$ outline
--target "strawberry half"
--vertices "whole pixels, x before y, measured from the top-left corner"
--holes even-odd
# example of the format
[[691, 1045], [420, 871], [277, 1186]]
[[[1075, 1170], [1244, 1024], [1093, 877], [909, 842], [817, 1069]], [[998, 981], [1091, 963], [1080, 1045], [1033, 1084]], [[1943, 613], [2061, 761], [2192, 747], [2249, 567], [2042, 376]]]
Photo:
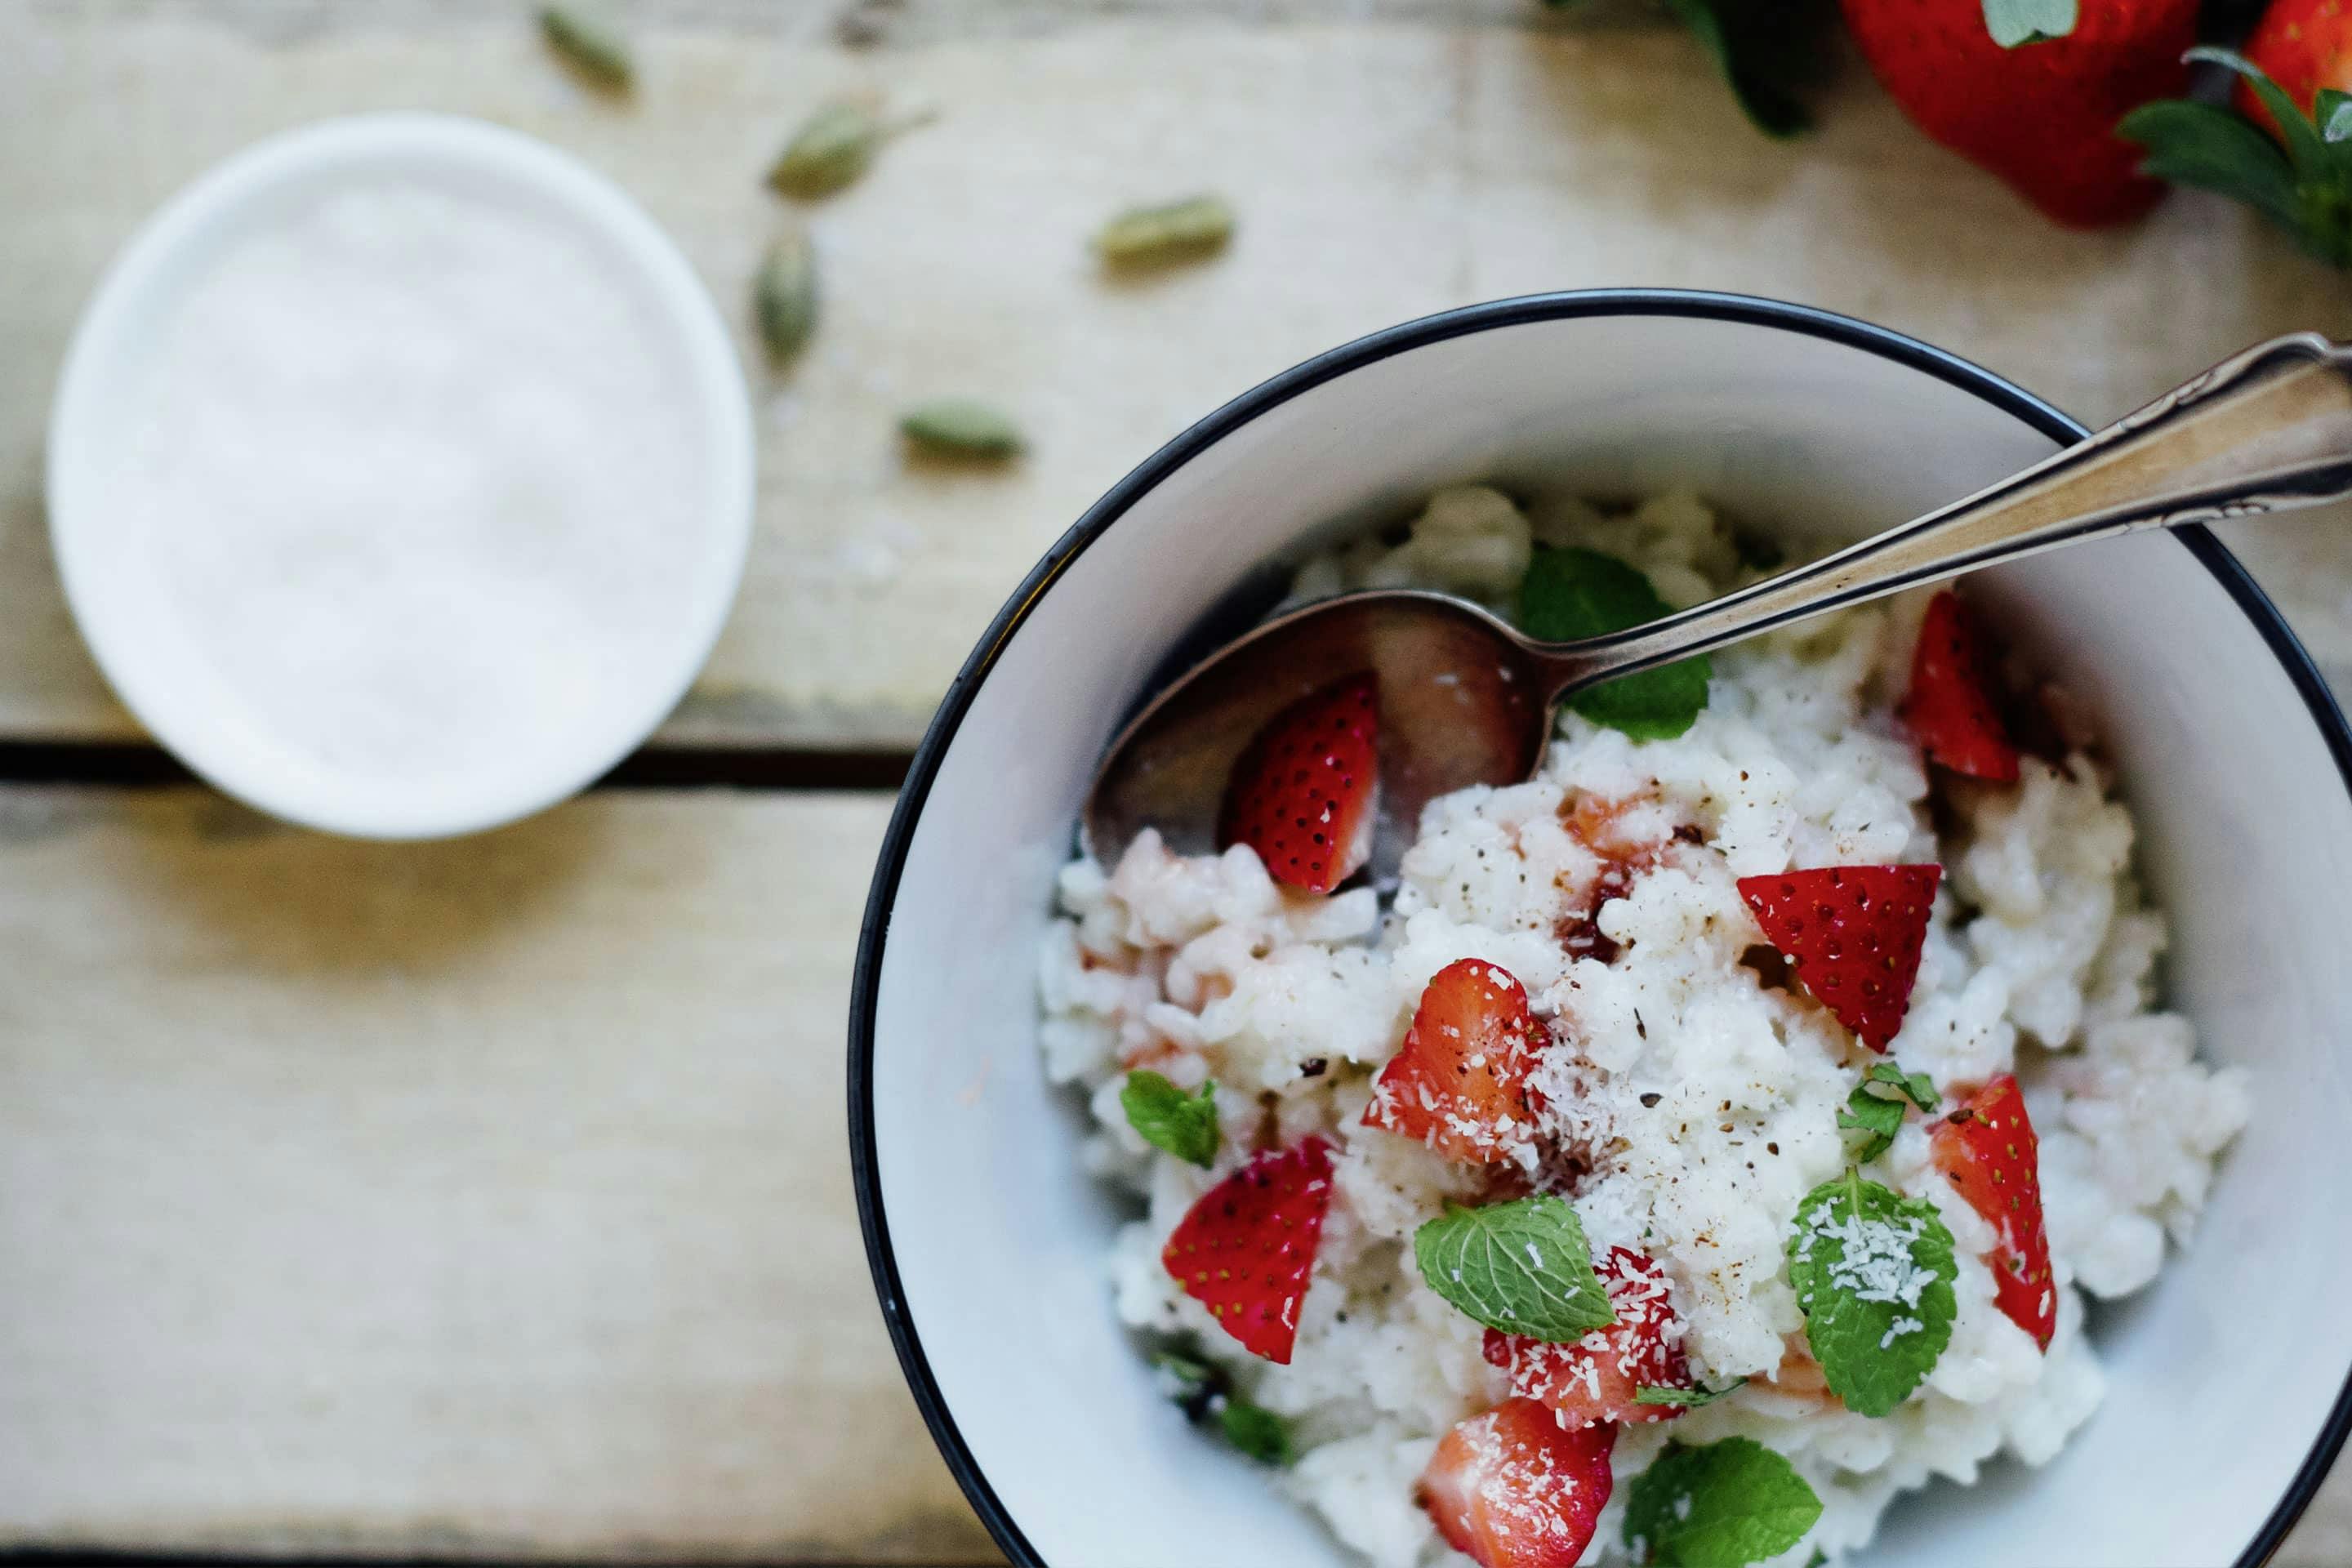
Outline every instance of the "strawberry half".
[[1979, 625], [1957, 595], [1948, 592], [1937, 594], [1929, 605], [1914, 657], [1910, 685], [1899, 714], [1934, 762], [1964, 775], [1997, 782], [2014, 782], [2019, 773], [2019, 754], [2004, 723], [1995, 696], [1998, 687]]
[[1427, 984], [1402, 1044], [1380, 1074], [1361, 1122], [1421, 1141], [1452, 1159], [1475, 1163], [1504, 1161], [1530, 1142], [1540, 1100], [1526, 1082], [1549, 1034], [1533, 1016], [1525, 987], [1505, 969], [1482, 960], [1459, 960], [1442, 970]]
[[1443, 1438], [1419, 1480], [1419, 1499], [1447, 1542], [1484, 1568], [1572, 1568], [1590, 1542], [1612, 1489], [1611, 1460], [1617, 1428], [1604, 1424], [1571, 1430], [1562, 1427], [1549, 1408], [1530, 1399], [1516, 1398], [1458, 1424]]
[[1245, 748], [1229, 775], [1217, 838], [1222, 848], [1240, 842], [1251, 846], [1275, 879], [1315, 894], [1327, 893], [1352, 874], [1369, 858], [1375, 816], [1377, 773], [1378, 701], [1376, 679], [1369, 673], [1345, 679], [1311, 693], [1276, 714]]
[[1737, 886], [1767, 939], [1783, 956], [1817, 1000], [1874, 1050], [1884, 1052], [1901, 1026], [1916, 974], [1941, 866], [1927, 864], [1829, 868], [1739, 879]]
[[1297, 1332], [1298, 1306], [1308, 1287], [1332, 1184], [1328, 1144], [1312, 1136], [1293, 1148], [1263, 1152], [1197, 1199], [1163, 1248], [1163, 1265], [1187, 1293], [1206, 1305], [1222, 1328], [1251, 1352], [1279, 1364], [1289, 1363]]
[[1968, 1203], [2000, 1232], [1999, 1244], [1985, 1258], [1995, 1275], [1999, 1308], [2046, 1350], [2055, 1331], [2056, 1301], [2038, 1175], [2038, 1142], [2014, 1075], [2001, 1075], [1937, 1127], [1932, 1137], [1933, 1163]]
[[1613, 1247], [1595, 1265], [1619, 1322], [1565, 1344], [1487, 1330], [1483, 1345], [1486, 1361], [1510, 1372], [1513, 1395], [1535, 1400], [1552, 1411], [1561, 1425], [1571, 1429], [1601, 1424], [1663, 1421], [1683, 1414], [1681, 1406], [1642, 1405], [1635, 1397], [1642, 1386], [1688, 1389], [1695, 1386], [1682, 1345], [1684, 1329], [1671, 1304], [1666, 1276], [1655, 1260], [1625, 1247]]

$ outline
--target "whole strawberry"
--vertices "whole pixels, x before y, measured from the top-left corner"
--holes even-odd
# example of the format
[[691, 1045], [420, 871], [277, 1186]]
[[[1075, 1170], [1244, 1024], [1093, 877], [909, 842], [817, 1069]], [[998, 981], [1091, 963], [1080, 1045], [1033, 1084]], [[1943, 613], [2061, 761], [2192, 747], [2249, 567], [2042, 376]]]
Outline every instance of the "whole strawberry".
[[[2344, 0], [2279, 0], [2268, 6], [2243, 46], [2242, 55], [2255, 68], [2271, 78], [2305, 115], [2313, 111], [2320, 89], [2352, 90], [2352, 10]], [[2262, 101], [2251, 79], [2239, 82], [2233, 100], [2239, 110], [2275, 136], [2281, 130], [2276, 118]]]
[[2179, 95], [2188, 80], [2181, 56], [2194, 44], [2199, 0], [2081, 0], [2071, 32], [2006, 47], [1994, 37], [1989, 19], [2006, 7], [1987, 0], [1842, 0], [1848, 26], [1875, 74], [1912, 121], [1935, 139], [2000, 177], [2052, 218], [2069, 226], [2091, 227], [2127, 222], [2158, 201], [2163, 186], [2137, 173], [2140, 153], [2116, 134], [2118, 120], [2142, 103]]

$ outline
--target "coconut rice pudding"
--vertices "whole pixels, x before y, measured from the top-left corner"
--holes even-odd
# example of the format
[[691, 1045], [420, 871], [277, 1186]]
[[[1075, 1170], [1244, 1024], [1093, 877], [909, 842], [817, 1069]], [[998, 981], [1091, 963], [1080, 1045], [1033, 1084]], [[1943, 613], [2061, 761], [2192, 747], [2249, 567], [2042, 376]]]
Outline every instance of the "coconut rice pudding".
[[[1230, 782], [1219, 855], [1178, 857], [1146, 832], [1114, 866], [1069, 864], [1042, 967], [1046, 1070], [1090, 1099], [1089, 1166], [1142, 1201], [1108, 1263], [1117, 1306], [1176, 1403], [1376, 1564], [1841, 1563], [1865, 1549], [1888, 1502], [1939, 1475], [1966, 1485], [2001, 1453], [2041, 1465], [2095, 1411], [2104, 1387], [2084, 1304], [2140, 1290], [2190, 1234], [2217, 1158], [2248, 1115], [2242, 1077], [2200, 1065], [2190, 1024], [2157, 1005], [2165, 926], [2132, 871], [2133, 818], [2062, 693], [2004, 664], [1965, 599], [1947, 591], [1853, 610], [1572, 698], [1537, 778], [1432, 802], [1391, 889], [1360, 877], [1376, 784], [1380, 691], [1369, 674], [1302, 696], [1255, 741]], [[1764, 574], [1752, 552], [1696, 498], [1672, 494], [1622, 513], [1475, 487], [1439, 493], [1402, 539], [1364, 541], [1299, 572], [1299, 597], [1375, 584], [1434, 586], [1484, 602], [1548, 638], [1619, 630]]]

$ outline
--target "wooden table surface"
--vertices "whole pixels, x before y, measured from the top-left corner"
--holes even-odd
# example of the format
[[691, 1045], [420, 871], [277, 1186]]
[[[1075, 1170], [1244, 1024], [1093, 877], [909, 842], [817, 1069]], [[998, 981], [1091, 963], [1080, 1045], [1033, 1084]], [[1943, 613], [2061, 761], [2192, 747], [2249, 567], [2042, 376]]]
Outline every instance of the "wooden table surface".
[[[0, 1545], [384, 1555], [968, 1562], [992, 1556], [913, 1415], [871, 1303], [848, 1186], [842, 1122], [842, 1026], [856, 919], [889, 801], [885, 785], [964, 650], [1030, 562], [1102, 489], [1187, 422], [1286, 364], [1365, 331], [1452, 304], [1538, 289], [1631, 283], [1718, 287], [1808, 300], [1903, 328], [1988, 363], [2089, 420], [2111, 416], [2249, 340], [2301, 326], [2352, 335], [2352, 290], [2233, 207], [2185, 196], [2125, 234], [2064, 235], [1916, 135], [1853, 68], [1828, 90], [1821, 134], [1788, 146], [1749, 133], [1687, 39], [1609, 13], [1579, 26], [1513, 0], [645, 0], [628, 10], [644, 68], [632, 102], [600, 101], [548, 66], [520, 6], [457, 0], [0, 0]], [[742, 601], [710, 667], [635, 776], [737, 780], [751, 788], [610, 788], [509, 830], [454, 845], [369, 847], [279, 828], [191, 786], [122, 787], [161, 769], [89, 665], [59, 600], [40, 510], [39, 442], [65, 338], [106, 259], [154, 204], [207, 163], [269, 131], [334, 112], [394, 106], [476, 113], [541, 134], [612, 174], [677, 236], [735, 322], [754, 382], [761, 444], [760, 528]], [[857, 86], [940, 110], [853, 190], [811, 210], [828, 295], [819, 342], [788, 375], [761, 369], [743, 299], [750, 268], [790, 214], [758, 181], [780, 138], [817, 97]], [[2232, 537], [2335, 679], [2352, 678], [2352, 519], [2312, 516]], [[1228, 256], [1143, 286], [1107, 285], [1082, 242], [1108, 209], [1202, 188], [1224, 191], [1244, 216]], [[1019, 411], [1034, 449], [1002, 474], [909, 468], [890, 432], [896, 408], [931, 392], [975, 392]], [[2283, 1563], [2352, 1563], [2352, 1489], [2338, 1486], [2289, 1542]]]

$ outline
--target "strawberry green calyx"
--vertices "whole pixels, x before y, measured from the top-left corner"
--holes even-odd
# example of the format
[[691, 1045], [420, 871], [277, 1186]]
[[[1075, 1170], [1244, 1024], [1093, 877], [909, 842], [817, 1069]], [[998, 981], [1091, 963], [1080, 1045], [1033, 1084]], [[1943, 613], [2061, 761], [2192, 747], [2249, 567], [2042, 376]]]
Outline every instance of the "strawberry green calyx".
[[[1716, 65], [1750, 123], [1766, 135], [1785, 140], [1811, 130], [1812, 120], [1799, 93], [1824, 75], [1831, 7], [1826, 0], [1663, 0], [1664, 7], [1695, 37]], [[1583, 0], [1544, 0], [1549, 9], [1565, 12]], [[2074, 0], [2023, 0], [2038, 8], [2055, 3], [2072, 7]], [[2016, 4], [2020, 0], [1988, 0], [1988, 4]]]
[[2308, 114], [2262, 68], [2232, 50], [2200, 47], [2185, 58], [2223, 66], [2242, 76], [2280, 130], [2276, 139], [2234, 110], [2179, 99], [2151, 103], [2133, 111], [2117, 125], [2118, 134], [2148, 149], [2141, 170], [2153, 177], [2221, 194], [2250, 205], [2289, 232], [2305, 251], [2335, 267], [2352, 268], [2352, 95], [2322, 87]]

